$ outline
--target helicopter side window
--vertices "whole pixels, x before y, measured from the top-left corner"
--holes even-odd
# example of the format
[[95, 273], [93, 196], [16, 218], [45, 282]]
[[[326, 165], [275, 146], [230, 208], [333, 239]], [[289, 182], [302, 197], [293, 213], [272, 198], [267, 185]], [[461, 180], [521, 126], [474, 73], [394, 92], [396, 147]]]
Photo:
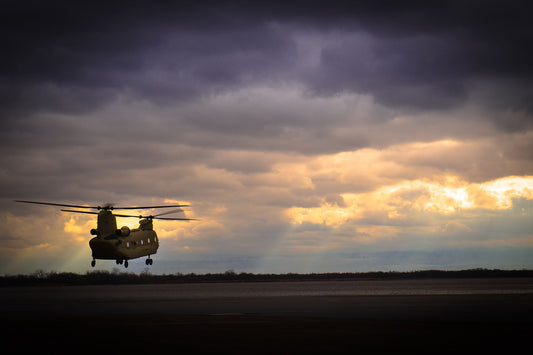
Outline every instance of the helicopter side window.
[[142, 239], [140, 242], [141, 246], [142, 245], [144, 244]]
[[126, 245], [127, 248], [131, 247], [130, 246], [130, 242], [127, 242]]
[[147, 241], [149, 245], [151, 241], [149, 237], [147, 240]]

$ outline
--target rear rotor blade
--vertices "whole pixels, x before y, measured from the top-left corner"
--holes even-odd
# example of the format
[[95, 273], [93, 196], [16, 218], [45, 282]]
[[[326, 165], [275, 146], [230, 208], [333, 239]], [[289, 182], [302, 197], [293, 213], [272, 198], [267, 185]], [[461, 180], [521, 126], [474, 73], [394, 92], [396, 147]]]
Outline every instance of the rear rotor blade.
[[199, 219], [195, 218], [176, 218], [158, 217], [152, 217], [153, 219], [166, 220], [182, 221], [197, 220]]
[[181, 208], [177, 208], [179, 209], [176, 209], [168, 211], [155, 215], [152, 216], [152, 218], [153, 218], [174, 213], [184, 212]]
[[160, 208], [179, 207], [188, 207], [191, 205], [180, 204], [176, 204], [178, 205], [168, 205], [148, 206], [135, 206], [117, 207], [113, 207], [113, 209], [125, 209], [123, 210], [130, 209], [149, 209]]
[[169, 220], [177, 220], [175, 221], [184, 220], [197, 220], [194, 218], [173, 218], [167, 217], [147, 216], [139, 215], [135, 216], [133, 215], [113, 214], [113, 215], [118, 217], [137, 218], [141, 219], [145, 218], [150, 219]]
[[[143, 218], [153, 219], [168, 220], [180, 221], [197, 220], [196, 218], [169, 218], [165, 217], [149, 216], [145, 216], [139, 215], [135, 216], [133, 215], [129, 215], [117, 214], [113, 213], [113, 215], [117, 217], [136, 218], [142, 219]], [[69, 210], [63, 209], [60, 211], [76, 213], [91, 214], [100, 214], [97, 212], [85, 211]], [[171, 212], [175, 212], [177, 211], [173, 211]]]
[[135, 218], [139, 218], [139, 219], [143, 218], [147, 218], [147, 217], [140, 215], [126, 215], [113, 213], [114, 216], [119, 217]]

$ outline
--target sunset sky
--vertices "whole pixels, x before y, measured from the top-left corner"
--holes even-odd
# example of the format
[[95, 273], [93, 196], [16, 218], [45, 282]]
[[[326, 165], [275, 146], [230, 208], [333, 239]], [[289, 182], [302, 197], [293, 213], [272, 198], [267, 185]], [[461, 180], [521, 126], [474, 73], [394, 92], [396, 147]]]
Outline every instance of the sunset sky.
[[[200, 218], [193, 222], [157, 221], [153, 224], [161, 240], [151, 273], [246, 271], [263, 273], [488, 268], [517, 269], [533, 267], [533, 30], [530, 5], [527, 1], [463, 2], [330, 1], [191, 2], [187, 5], [135, 2], [5, 1], [0, 12], [2, 51], [0, 58], [0, 274], [31, 273], [38, 269], [79, 272], [90, 270], [89, 230], [97, 225], [95, 216], [63, 213], [58, 207], [18, 204], [15, 199], [94, 205], [110, 203], [125, 205], [191, 203], [182, 216]], [[144, 259], [131, 261], [128, 271], [144, 271]], [[112, 261], [98, 261], [96, 269], [112, 270], [117, 265]], [[118, 218], [118, 225], [137, 226], [137, 220]]]

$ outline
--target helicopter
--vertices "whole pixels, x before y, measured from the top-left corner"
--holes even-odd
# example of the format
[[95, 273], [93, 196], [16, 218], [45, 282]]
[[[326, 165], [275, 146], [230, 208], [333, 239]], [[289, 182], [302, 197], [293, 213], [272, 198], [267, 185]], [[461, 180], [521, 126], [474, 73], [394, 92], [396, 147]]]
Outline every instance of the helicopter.
[[[90, 214], [97, 214], [97, 229], [90, 229], [90, 234], [95, 236], [89, 241], [89, 245], [92, 251], [92, 257], [91, 266], [95, 267], [97, 259], [111, 260], [115, 260], [117, 265], [124, 264], [125, 269], [129, 265], [128, 260], [139, 258], [147, 255], [146, 265], [153, 265], [153, 260], [150, 256], [156, 253], [159, 247], [159, 241], [156, 233], [153, 229], [153, 219], [183, 221], [196, 220], [192, 218], [171, 218], [162, 216], [183, 211], [180, 207], [189, 207], [189, 205], [184, 204], [149, 206], [135, 206], [117, 207], [112, 204], [108, 204], [101, 206], [91, 206], [22, 200], [15, 200], [15, 202], [55, 206], [73, 208], [77, 209], [60, 209], [64, 212]], [[130, 210], [149, 209], [170, 208], [177, 207], [179, 208], [158, 214], [145, 216], [137, 215], [113, 214], [112, 210]], [[134, 229], [124, 226], [119, 229], [117, 227], [116, 217], [139, 218], [139, 227]], [[78, 210], [80, 209], [88, 209], [97, 210], [98, 212], [92, 211]]]

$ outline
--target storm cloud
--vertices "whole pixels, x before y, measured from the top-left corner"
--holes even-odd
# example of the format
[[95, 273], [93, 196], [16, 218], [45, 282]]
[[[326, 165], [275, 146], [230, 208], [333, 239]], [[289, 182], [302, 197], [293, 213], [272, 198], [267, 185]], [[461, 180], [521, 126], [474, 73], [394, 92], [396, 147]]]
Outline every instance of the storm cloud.
[[[527, 107], [531, 101], [532, 52], [528, 45], [533, 35], [526, 10], [519, 1], [504, 5], [496, 2], [448, 2], [425, 4], [414, 2], [399, 5], [392, 2], [290, 2], [257, 2], [246, 4], [231, 1], [222, 6], [209, 2], [164, 6], [161, 2], [112, 4], [96, 2], [82, 5], [59, 1], [43, 4], [21, 1], [5, 6], [2, 18], [4, 53], [0, 64], [5, 107], [70, 111], [94, 109], [124, 90], [159, 103], [166, 100], [187, 99], [263, 82], [297, 82], [317, 95], [332, 95], [346, 91], [368, 94], [387, 105], [443, 108], [466, 101], [470, 82], [487, 78], [503, 79], [517, 91], [504, 104], [513, 108]], [[85, 91], [91, 88], [101, 93]], [[72, 95], [61, 101], [64, 94]]]

